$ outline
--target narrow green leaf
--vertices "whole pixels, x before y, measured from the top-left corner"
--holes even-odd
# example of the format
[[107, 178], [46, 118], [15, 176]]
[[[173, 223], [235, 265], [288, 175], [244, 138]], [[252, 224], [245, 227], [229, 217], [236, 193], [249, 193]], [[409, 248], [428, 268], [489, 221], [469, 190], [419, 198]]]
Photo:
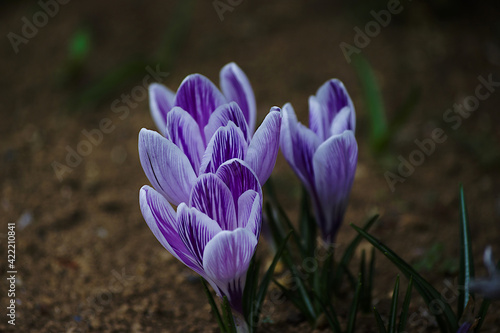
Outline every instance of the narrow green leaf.
[[460, 185], [460, 260], [459, 281], [459, 285], [464, 287], [459, 289], [459, 292], [457, 308], [457, 318], [461, 317], [466, 306], [469, 301], [469, 297], [473, 297], [469, 291], [469, 282], [474, 276], [474, 270], [472, 248], [470, 240], [470, 233], [469, 229], [468, 216], [463, 187], [464, 186]]
[[228, 333], [237, 333], [236, 327], [232, 313], [231, 307], [227, 298], [227, 296], [223, 296], [222, 308], [223, 312], [224, 320], [225, 321]]
[[491, 300], [487, 299], [484, 299], [481, 304], [481, 306], [477, 316], [478, 319], [476, 327], [474, 329], [474, 333], [480, 333], [481, 328], [483, 324], [488, 310], [491, 303]]
[[413, 276], [410, 276], [410, 277], [405, 297], [403, 304], [403, 306], [400, 317], [399, 326], [398, 332], [402, 332], [406, 331], [406, 325], [408, 317], [408, 313], [411, 300], [412, 289], [413, 285]]
[[373, 310], [377, 324], [378, 330], [379, 328], [379, 333], [387, 333], [384, 322], [376, 308], [377, 307], [373, 307]]
[[338, 322], [338, 317], [331, 303], [332, 302], [329, 302], [325, 303], [322, 299], [322, 297], [315, 292], [314, 293], [315, 299], [317, 300], [322, 310], [326, 317], [330, 327], [332, 331], [338, 333], [342, 333], [342, 332], [339, 321]]
[[390, 317], [388, 327], [388, 332], [391, 333], [396, 333], [396, 327], [397, 311], [398, 305], [399, 287], [400, 279], [399, 274], [396, 279], [396, 280], [393, 292], [391, 306], [390, 313]]
[[225, 325], [218, 308], [210, 291], [209, 290], [205, 280], [202, 278], [200, 278], [201, 282], [202, 282], [203, 288], [207, 297], [213, 313], [216, 318], [217, 322], [219, 326], [220, 330], [221, 333], [225, 333], [227, 332], [227, 328]]
[[456, 332], [458, 328], [457, 318], [448, 303], [441, 300], [441, 296], [439, 292], [416, 272], [411, 266], [402, 259], [393, 251], [374, 237], [355, 225], [351, 224], [352, 227], [380, 251], [399, 268], [408, 279], [413, 275], [414, 279], [415, 287], [429, 307], [442, 307], [441, 311], [436, 311], [435, 317], [440, 327], [443, 332]]
[[[342, 257], [337, 270], [335, 276], [333, 280], [333, 284], [336, 292], [340, 290], [341, 283], [343, 278], [343, 275], [347, 272], [347, 268], [354, 254], [355, 250], [363, 238], [361, 235], [357, 235], [351, 242], [346, 249]], [[363, 230], [367, 231], [376, 221], [380, 215], [377, 214], [370, 218], [365, 224]]]
[[361, 275], [360, 274], [358, 281], [358, 283], [354, 296], [351, 306], [349, 315], [347, 328], [346, 333], [353, 333], [355, 329], [356, 318], [358, 310], [358, 304], [359, 304], [362, 285]]
[[384, 140], [387, 136], [387, 129], [388, 129], [385, 109], [382, 96], [374, 73], [367, 60], [363, 57], [359, 55], [353, 58], [353, 64], [361, 83], [364, 94], [364, 103], [367, 110], [370, 121], [370, 139], [371, 147], [376, 153], [380, 150], [384, 144]]
[[375, 273], [375, 249], [376, 248], [372, 247], [371, 256], [370, 262], [368, 279], [367, 286], [368, 295], [367, 296], [367, 305], [371, 307], [372, 302], [373, 286], [374, 277]]
[[278, 262], [286, 247], [287, 243], [293, 231], [289, 231], [287, 235], [283, 241], [274, 257], [272, 262], [265, 274], [261, 282], [257, 293], [254, 302], [253, 311], [253, 319], [258, 318], [260, 314], [263, 302], [267, 292], [269, 284], [272, 279], [274, 272], [276, 266]]
[[299, 226], [300, 234], [302, 241], [302, 246], [305, 251], [305, 255], [310, 257], [314, 257], [315, 253], [314, 253], [316, 246], [316, 234], [317, 226], [313, 216], [310, 211], [309, 200], [309, 196], [307, 191], [303, 186], [302, 191], [301, 208], [299, 222]]
[[310, 323], [314, 323], [315, 322], [317, 318], [315, 313], [311, 313], [307, 308], [302, 299], [301, 296], [294, 293], [288, 288], [284, 286], [276, 280], [274, 278], [273, 281], [280, 289], [288, 300], [290, 300], [299, 311], [307, 318]]
[[367, 288], [367, 279], [368, 279], [366, 275], [366, 253], [364, 249], [363, 248], [361, 255], [360, 267], [360, 271], [359, 275], [362, 282], [362, 288], [360, 292], [360, 300], [361, 310], [365, 310], [367, 302], [368, 293]]

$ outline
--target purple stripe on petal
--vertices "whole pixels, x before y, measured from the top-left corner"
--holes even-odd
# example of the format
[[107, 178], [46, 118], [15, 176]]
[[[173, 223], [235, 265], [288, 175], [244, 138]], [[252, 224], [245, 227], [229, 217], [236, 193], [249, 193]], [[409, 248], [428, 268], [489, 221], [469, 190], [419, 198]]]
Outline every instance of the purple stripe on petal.
[[245, 160], [255, 172], [257, 174], [260, 184], [264, 184], [270, 176], [275, 165], [277, 156], [279, 149], [281, 119], [280, 108], [274, 107], [266, 117], [255, 133], [249, 145]]
[[219, 106], [226, 103], [226, 99], [214, 84], [206, 77], [200, 74], [193, 74], [186, 77], [181, 84], [177, 92], [174, 104], [175, 106], [179, 106], [190, 114], [199, 126], [204, 141], [205, 141], [203, 129], [208, 123], [210, 116], [215, 110]]
[[248, 190], [239, 197], [237, 206], [238, 208], [238, 227], [244, 227], [253, 232], [257, 239], [259, 239], [261, 229], [262, 221], [262, 197], [256, 192], [252, 190]]
[[262, 192], [260, 184], [255, 174], [251, 169], [244, 161], [237, 159], [233, 159], [222, 164], [217, 171], [216, 175], [221, 178], [230, 190], [237, 206], [237, 199], [245, 192], [249, 190], [255, 190], [262, 198]]
[[143, 217], [158, 240], [172, 255], [199, 274], [203, 273], [202, 269], [196, 263], [182, 241], [177, 231], [178, 226], [176, 213], [164, 197], [149, 186], [143, 186], [140, 191], [140, 206]]
[[141, 164], [149, 180], [155, 189], [165, 196], [168, 201], [177, 206], [182, 202], [188, 202], [191, 189], [196, 179], [196, 175], [186, 155], [173, 143], [156, 132], [144, 129], [141, 129], [139, 136], [139, 153]]
[[227, 296], [230, 303], [234, 310], [242, 313], [242, 307], [241, 300], [245, 284], [247, 271], [251, 260], [254, 254], [257, 242], [254, 234], [245, 228], [239, 228], [233, 231], [223, 231], [218, 234], [206, 245], [203, 260], [203, 267], [207, 275], [216, 283], [223, 294]]
[[210, 218], [218, 222], [222, 230], [234, 230], [237, 226], [236, 211], [232, 194], [228, 188], [222, 180], [214, 174], [204, 174], [199, 177], [192, 190], [190, 200], [190, 206], [195, 208], [206, 215]]
[[255, 128], [256, 116], [256, 102], [253, 90], [247, 77], [243, 71], [234, 63], [230, 63], [223, 67], [220, 73], [220, 82], [221, 88], [228, 101], [235, 101], [240, 106], [242, 111], [249, 126], [250, 132], [252, 134]]
[[239, 106], [234, 102], [229, 102], [231, 103], [224, 104], [218, 107], [210, 117], [209, 121], [206, 127], [204, 128], [205, 136], [209, 141], [214, 134], [218, 128], [226, 126], [231, 120], [238, 128], [240, 128], [243, 134], [246, 141], [250, 143], [251, 135], [248, 126], [247, 122]]
[[347, 205], [350, 192], [354, 178], [357, 162], [358, 148], [354, 135], [352, 131], [345, 131], [343, 134], [332, 137], [319, 146], [314, 156], [313, 162], [315, 174], [315, 184], [317, 193], [319, 200], [315, 204], [316, 215], [321, 217], [318, 222], [322, 230], [324, 239], [331, 242], [335, 241], [335, 235], [342, 221]]
[[150, 110], [151, 114], [156, 126], [161, 133], [165, 135], [165, 129], [167, 117], [167, 114], [174, 105], [175, 93], [166, 87], [158, 83], [154, 83], [149, 86], [149, 96]]
[[456, 332], [459, 333], [465, 333], [469, 332], [469, 331], [472, 326], [472, 324], [470, 323], [466, 322], [464, 323], [460, 326], [458, 331]]
[[224, 127], [220, 127], [212, 137], [209, 142], [202, 159], [199, 174], [206, 173], [215, 173], [221, 164], [233, 158], [243, 159], [245, 157], [248, 147], [242, 132], [234, 123], [230, 122]]
[[205, 148], [201, 136], [199, 127], [189, 113], [178, 107], [174, 107], [167, 115], [166, 131], [165, 136], [169, 138], [174, 144], [178, 146], [181, 150], [188, 158], [194, 170], [198, 171], [200, 167], [201, 161]]
[[178, 231], [181, 239], [199, 267], [203, 269], [203, 257], [206, 245], [216, 235], [222, 231], [217, 222], [200, 212], [196, 209], [187, 207], [184, 203], [181, 203], [178, 208]]

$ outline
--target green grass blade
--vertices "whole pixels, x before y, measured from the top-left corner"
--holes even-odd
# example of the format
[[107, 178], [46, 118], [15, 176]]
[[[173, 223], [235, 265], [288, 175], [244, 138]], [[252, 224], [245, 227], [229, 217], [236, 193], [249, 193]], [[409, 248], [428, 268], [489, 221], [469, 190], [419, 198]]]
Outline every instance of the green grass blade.
[[470, 240], [470, 235], [467, 210], [463, 186], [460, 184], [460, 260], [459, 283], [464, 288], [459, 288], [459, 292], [457, 308], [457, 318], [461, 317], [470, 297], [474, 298], [469, 291], [469, 282], [474, 276], [474, 270], [472, 248]]
[[396, 280], [393, 292], [391, 305], [390, 316], [388, 327], [388, 332], [391, 333], [396, 333], [396, 329], [397, 309], [398, 307], [399, 289], [400, 278], [398, 274]]
[[351, 306], [349, 315], [347, 328], [346, 333], [353, 333], [355, 329], [356, 318], [358, 310], [358, 307], [360, 299], [361, 290], [363, 286], [362, 285], [361, 275], [360, 274], [358, 281], [358, 283]]
[[333, 307], [330, 302], [325, 303], [320, 296], [316, 293], [314, 293], [314, 295], [318, 302], [322, 310], [326, 317], [332, 331], [336, 333], [342, 333], [342, 332], [339, 321], [338, 322], [338, 317]]
[[384, 322], [376, 308], [377, 307], [373, 307], [373, 310], [374, 314], [377, 324], [378, 330], [379, 328], [379, 333], [387, 333]]
[[227, 332], [227, 328], [223, 320], [218, 308], [210, 291], [207, 286], [206, 281], [202, 278], [200, 278], [201, 282], [202, 282], [203, 288], [207, 297], [213, 313], [216, 318], [217, 322], [219, 326], [220, 330], [221, 333], [225, 333]]
[[[351, 242], [346, 249], [343, 255], [339, 264], [333, 280], [333, 284], [336, 291], [338, 292], [340, 288], [343, 277], [350, 262], [354, 254], [355, 250], [363, 238], [361, 235], [357, 235]], [[380, 215], [377, 214], [370, 218], [364, 225], [363, 230], [367, 231], [376, 221]]]
[[290, 300], [299, 311], [307, 318], [310, 323], [314, 323], [316, 321], [317, 317], [315, 313], [311, 313], [308, 309], [306, 305], [304, 303], [300, 295], [297, 295], [293, 293], [290, 289], [284, 286], [280, 283], [274, 279], [273, 280], [273, 281], [280, 289], [288, 300]]
[[378, 85], [374, 72], [366, 59], [360, 55], [353, 58], [354, 68], [360, 80], [364, 95], [364, 103], [367, 110], [370, 121], [370, 141], [372, 150], [378, 152], [382, 149], [386, 142], [388, 130], [385, 107], [384, 108], [383, 98]]
[[302, 239], [302, 246], [305, 251], [306, 255], [310, 257], [314, 257], [315, 253], [316, 246], [317, 226], [315, 221], [310, 211], [308, 191], [303, 187], [302, 190], [301, 208], [299, 221], [299, 225], [300, 235]]
[[413, 276], [410, 276], [410, 277], [406, 293], [405, 298], [403, 302], [403, 306], [400, 317], [399, 326], [398, 332], [405, 332], [406, 330], [406, 325], [408, 317], [408, 313], [411, 300], [412, 289], [413, 285]]
[[265, 274], [260, 284], [259, 288], [254, 301], [253, 311], [253, 320], [259, 317], [264, 299], [266, 295], [269, 285], [274, 273], [275, 268], [278, 262], [286, 247], [288, 241], [293, 231], [290, 231], [283, 241], [274, 257], [272, 262]]
[[222, 307], [223, 312], [223, 316], [227, 329], [228, 333], [237, 333], [236, 327], [232, 313], [231, 307], [227, 298], [227, 296], [223, 296]]
[[474, 330], [474, 333], [479, 333], [483, 324], [488, 310], [491, 303], [492, 302], [488, 299], [484, 299], [481, 304], [481, 306], [477, 316], [478, 319], [477, 324]]
[[440, 293], [421, 276], [407, 263], [388, 247], [362, 229], [352, 224], [351, 225], [352, 227], [397, 266], [400, 270], [408, 279], [413, 276], [416, 289], [429, 307], [434, 306], [442, 306], [442, 311], [439, 311], [434, 315], [442, 332], [456, 332], [458, 329], [458, 320], [448, 303], [442, 301]]

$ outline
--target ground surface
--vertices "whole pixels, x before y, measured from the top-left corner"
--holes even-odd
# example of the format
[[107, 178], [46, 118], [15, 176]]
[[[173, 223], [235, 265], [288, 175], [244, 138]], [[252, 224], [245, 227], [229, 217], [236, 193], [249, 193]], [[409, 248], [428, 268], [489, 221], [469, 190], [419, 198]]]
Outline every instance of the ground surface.
[[[188, 269], [174, 259], [159, 245], [143, 220], [138, 206], [138, 189], [147, 182], [138, 160], [137, 136], [141, 127], [154, 128], [145, 98], [130, 106], [128, 113], [113, 113], [112, 103], [142, 83], [146, 70], [97, 103], [74, 108], [68, 101], [86, 87], [94, 85], [109, 71], [135, 56], [155, 53], [170, 22], [176, 4], [169, 1], [73, 2], [64, 5], [15, 53], [7, 37], [3, 39], [1, 53], [0, 190], [2, 276], [6, 276], [7, 222], [17, 222], [16, 328], [23, 332], [218, 332], [200, 285]], [[419, 263], [431, 249], [438, 249], [438, 262], [422, 272], [453, 303], [452, 289], [456, 289], [456, 270], [449, 267], [458, 254], [458, 185], [464, 183], [469, 210], [477, 274], [485, 274], [480, 255], [487, 244], [493, 245], [497, 259], [500, 255], [500, 172], [498, 160], [500, 92], [495, 91], [455, 129], [442, 121], [445, 111], [475, 92], [479, 76], [500, 78], [500, 27], [495, 3], [471, 6], [441, 2], [433, 7], [421, 2], [402, 2], [403, 10], [361, 50], [376, 71], [390, 119], [413, 86], [420, 86], [422, 94], [415, 112], [394, 137], [387, 154], [375, 159], [369, 149], [367, 113], [354, 69], [347, 63], [338, 44], [342, 42], [353, 44], [355, 26], [361, 27], [374, 18], [368, 13], [388, 7], [382, 0], [376, 3], [319, 1], [244, 1], [220, 20], [210, 1], [199, 2], [194, 5], [192, 22], [183, 43], [177, 45], [175, 61], [162, 70], [169, 73], [163, 82], [174, 90], [186, 75], [198, 71], [218, 82], [218, 70], [229, 61], [235, 61], [245, 70], [255, 89], [260, 121], [271, 106], [291, 101], [303, 122], [307, 120], [307, 98], [326, 80], [335, 76], [343, 80], [357, 107], [358, 120], [359, 164], [347, 216], [338, 238], [341, 247], [355, 235], [347, 222], [360, 224], [375, 211], [383, 216], [372, 232], [409, 261]], [[429, 138], [434, 128], [443, 128], [448, 137], [393, 193], [385, 181], [385, 171], [397, 172], [399, 154], [406, 158], [417, 148], [413, 140]], [[92, 33], [92, 47], [79, 75], [68, 83], [60, 84], [70, 37], [82, 26]], [[23, 16], [31, 20], [42, 8], [33, 1], [11, 1], [0, 4], [0, 32], [22, 34]], [[81, 131], [98, 128], [104, 118], [110, 118], [109, 130], [88, 154], [58, 178], [53, 169], [53, 161], [66, 165], [67, 146], [76, 149], [85, 138]], [[311, 327], [297, 319], [296, 310], [288, 302], [267, 310], [263, 332], [311, 332]], [[300, 190], [294, 176], [280, 155], [273, 177], [281, 190], [284, 205], [293, 217]], [[396, 271], [387, 260], [378, 255], [374, 301], [384, 312], [387, 308]], [[410, 308], [415, 316], [410, 329], [415, 332], [436, 332], [419, 296], [415, 294]], [[499, 303], [493, 305], [484, 332], [497, 332], [500, 325]], [[373, 315], [360, 315], [359, 332], [375, 332]], [[336, 301], [341, 317], [346, 318], [350, 295]], [[7, 307], [7, 279], [2, 278], [2, 308]], [[2, 314], [0, 330], [13, 329]]]

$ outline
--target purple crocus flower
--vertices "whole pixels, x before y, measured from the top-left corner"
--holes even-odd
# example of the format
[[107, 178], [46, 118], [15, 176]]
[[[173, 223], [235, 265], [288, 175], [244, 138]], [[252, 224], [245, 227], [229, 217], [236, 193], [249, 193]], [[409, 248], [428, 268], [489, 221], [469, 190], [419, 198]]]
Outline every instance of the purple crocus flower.
[[[280, 108], [272, 108], [257, 131], [254, 134], [256, 111], [254, 94], [247, 77], [236, 64], [230, 63], [222, 69], [220, 75], [223, 95], [209, 79], [199, 74], [190, 75], [183, 80], [176, 94], [160, 84], [151, 84], [150, 89], [150, 99], [151, 111], [156, 124], [169, 143], [164, 142], [153, 132], [144, 130], [140, 132], [139, 148], [142, 165], [149, 179], [158, 190], [162, 191], [155, 183], [162, 183], [160, 172], [165, 172], [172, 176], [178, 172], [182, 174], [182, 178], [176, 179], [169, 177], [162, 179], [169, 184], [164, 184], [163, 193], [171, 203], [177, 205], [187, 199], [186, 195], [198, 175], [216, 170], [220, 163], [231, 158], [242, 158], [254, 170], [262, 185], [268, 179], [274, 166], [279, 148], [279, 135], [281, 123]], [[177, 163], [181, 170], [155, 170], [155, 166], [165, 169], [165, 164], [156, 165], [151, 159], [160, 151], [177, 158], [164, 157], [172, 163]], [[178, 191], [180, 179], [184, 181], [184, 188]], [[240, 149], [226, 149], [230, 146], [238, 147]], [[172, 187], [175, 193], [169, 193]], [[186, 159], [179, 155], [185, 155]]]
[[283, 154], [311, 196], [317, 222], [322, 232], [324, 240], [329, 243], [333, 243], [344, 216], [356, 169], [358, 149], [356, 140], [354, 136], [355, 124], [355, 112], [353, 104], [342, 82], [336, 79], [328, 81], [318, 89], [316, 95], [309, 98], [309, 129], [298, 122], [294, 110], [290, 104], [286, 104], [282, 109], [281, 147]]
[[203, 174], [197, 178], [189, 194], [189, 201], [181, 203], [175, 212], [165, 197], [149, 186], [143, 186], [140, 192], [140, 205], [143, 216], [159, 242], [174, 256], [209, 282], [220, 297], [226, 296], [234, 310], [242, 314], [242, 298], [246, 276], [250, 261], [255, 251], [261, 229], [262, 199], [261, 186], [255, 174], [246, 163], [238, 159], [232, 159], [221, 164], [214, 173]]
[[243, 71], [233, 62], [224, 66], [220, 72], [220, 85], [223, 93], [207, 78], [200, 74], [193, 74], [186, 77], [179, 87], [177, 93], [175, 93], [163, 85], [155, 83], [151, 84], [149, 88], [150, 108], [153, 119], [158, 129], [164, 134], [167, 124], [167, 116], [169, 112], [173, 107], [177, 106], [188, 112], [199, 126], [201, 134], [204, 135], [203, 130], [215, 109], [223, 104], [233, 101], [238, 104], [249, 127], [250, 135], [254, 131], [256, 120], [256, 103], [253, 90], [247, 77]]
[[478, 293], [482, 294], [485, 298], [491, 299], [500, 300], [500, 270], [497, 269], [492, 257], [492, 250], [491, 245], [485, 249], [483, 260], [486, 267], [489, 273], [489, 277], [487, 278], [478, 279], [474, 280], [469, 283], [469, 287], [471, 292]]
[[235, 115], [241, 115], [238, 105], [233, 102], [221, 106], [212, 116], [205, 128], [205, 132], [210, 139], [205, 146], [200, 139], [200, 133], [196, 124], [186, 112], [179, 108], [172, 109], [168, 115], [167, 128], [165, 137], [154, 131], [142, 129], [139, 135], [139, 153], [142, 166], [153, 187], [166, 197], [169, 202], [177, 206], [182, 202], [188, 202], [190, 193], [198, 176], [207, 173], [214, 173], [222, 163], [233, 158], [238, 158], [245, 161], [256, 174], [260, 183], [264, 183], [269, 177], [274, 167], [279, 146], [279, 137], [281, 122], [281, 116], [279, 108], [273, 108], [251, 139], [245, 120], [241, 118], [230, 118]]

